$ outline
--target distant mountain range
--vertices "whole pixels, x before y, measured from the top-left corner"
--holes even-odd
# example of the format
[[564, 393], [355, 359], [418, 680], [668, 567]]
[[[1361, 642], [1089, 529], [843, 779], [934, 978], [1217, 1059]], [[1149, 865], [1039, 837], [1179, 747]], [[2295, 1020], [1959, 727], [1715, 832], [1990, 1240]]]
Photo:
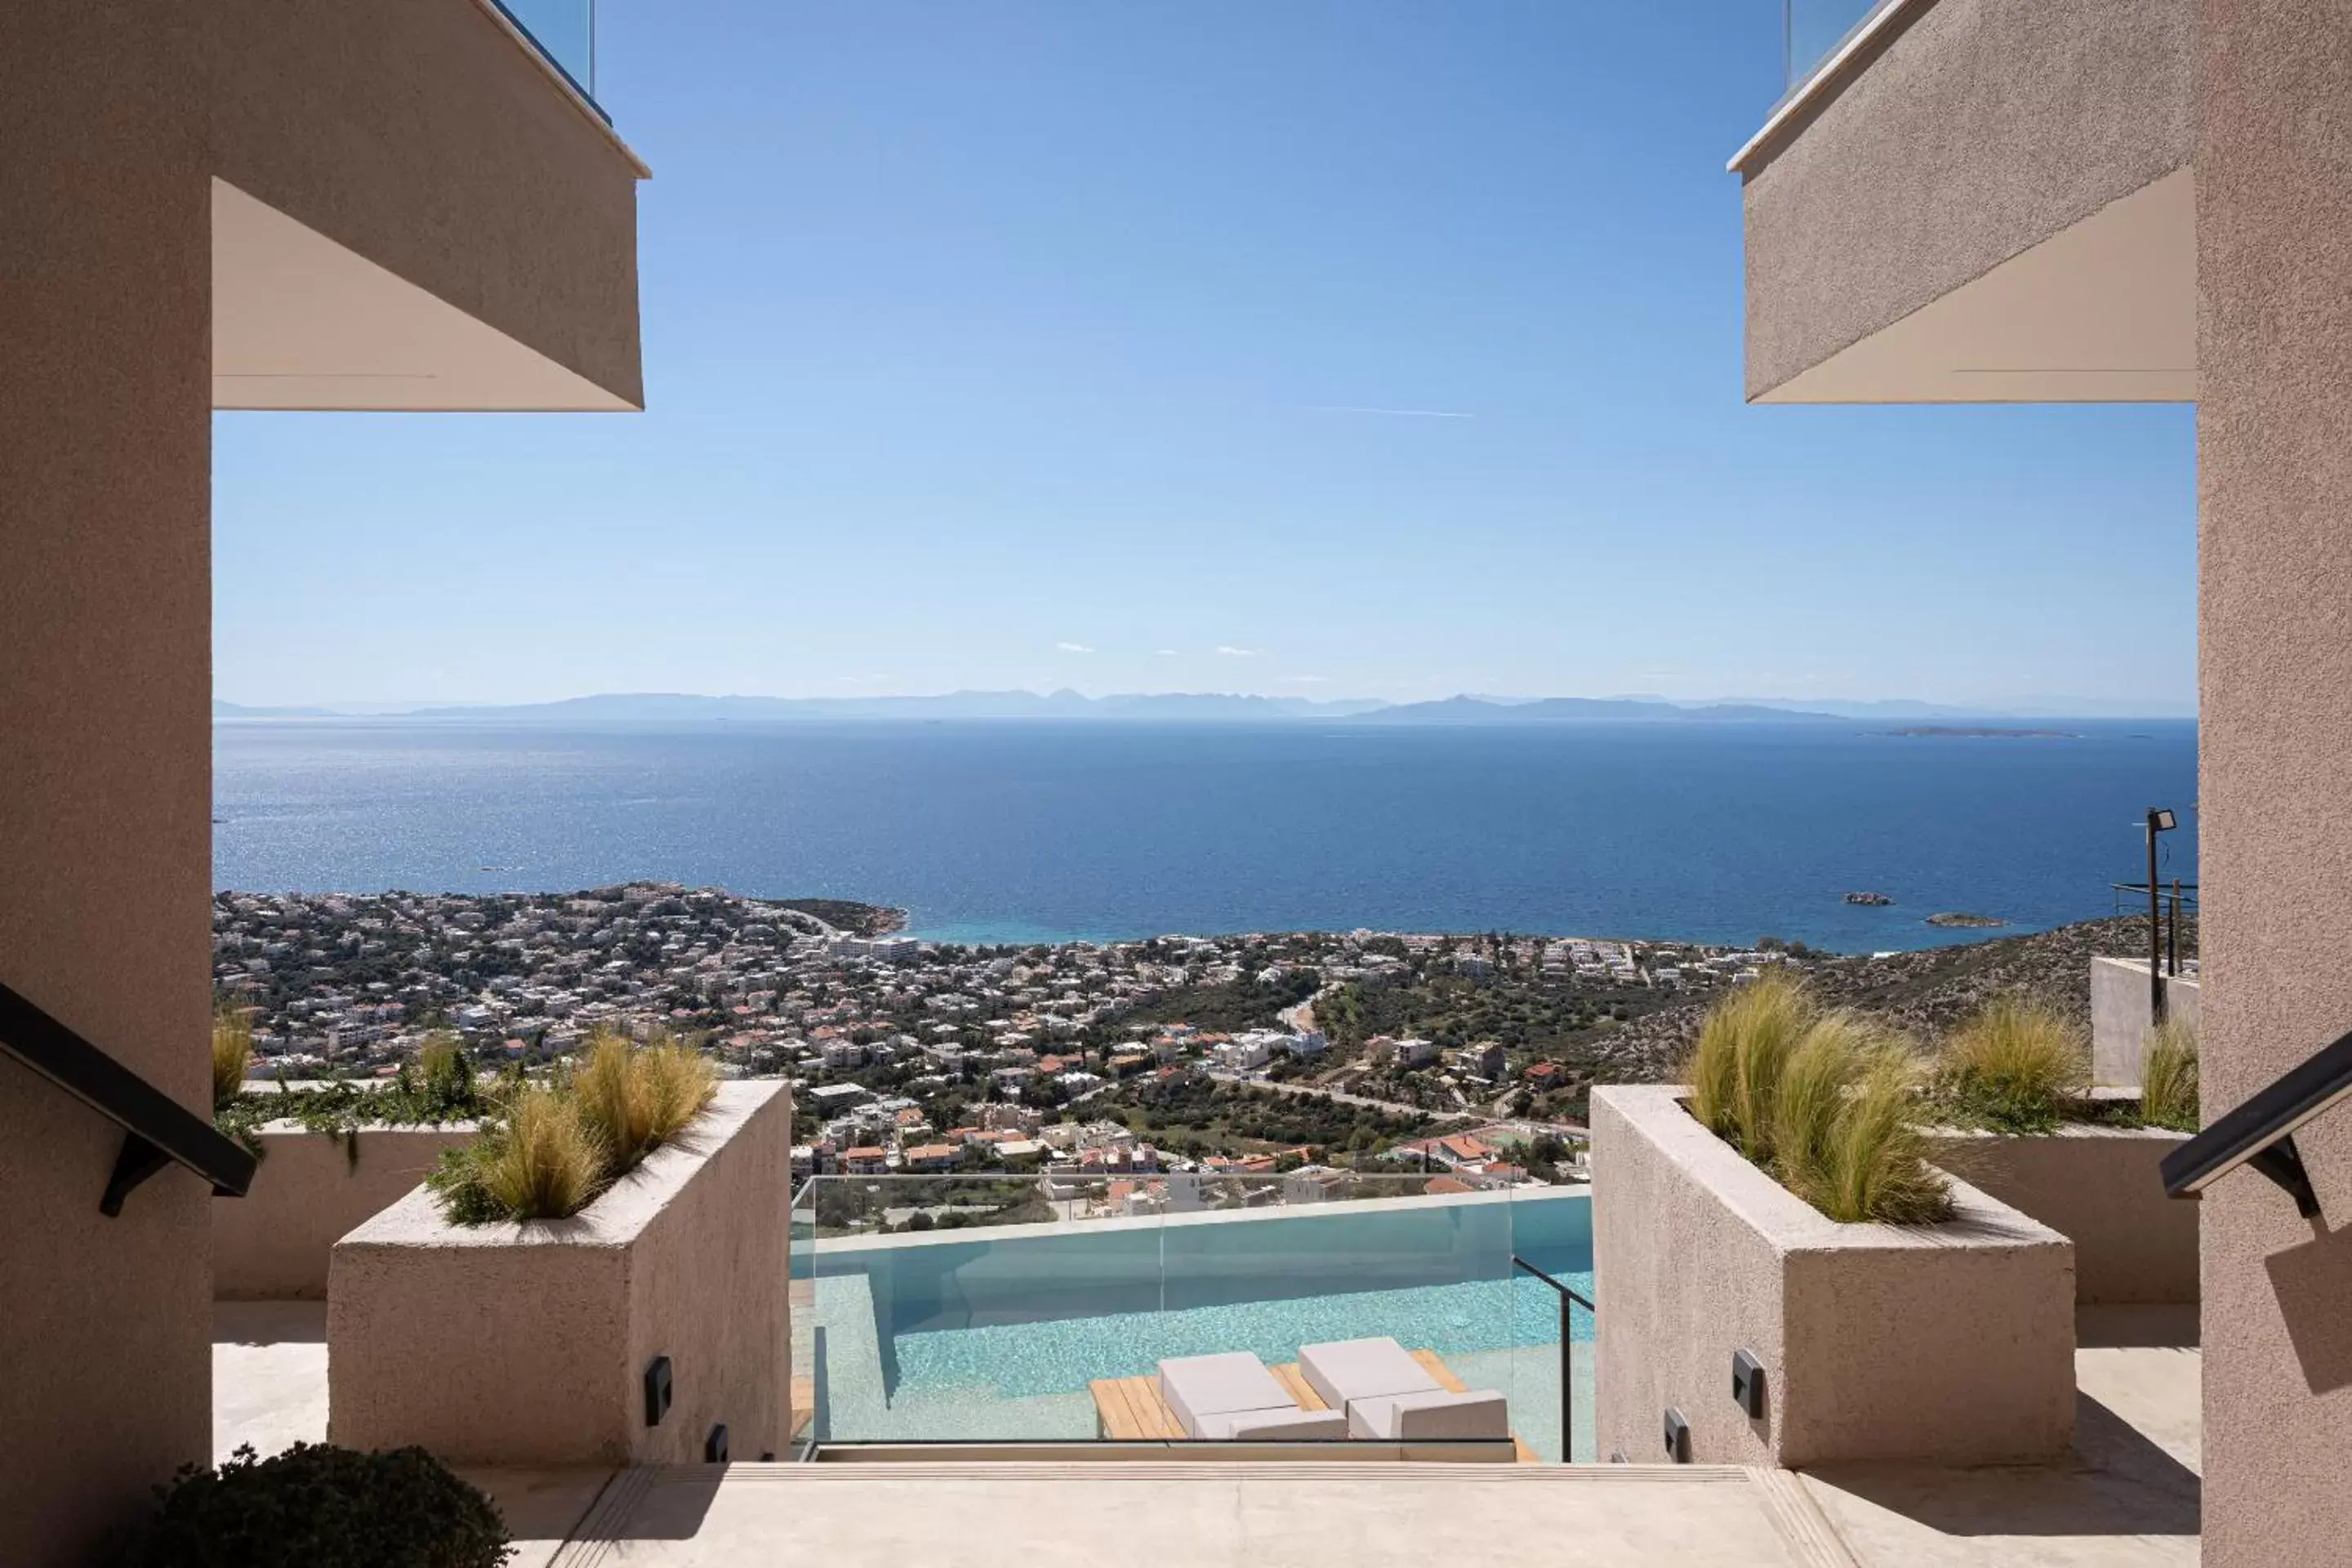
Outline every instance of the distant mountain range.
[[830, 721], [1058, 720], [1233, 722], [1345, 719], [1383, 725], [1536, 725], [1571, 722], [1812, 724], [1836, 721], [2064, 716], [2139, 717], [2107, 704], [2068, 710], [2043, 704], [1983, 710], [1903, 700], [1806, 703], [1779, 699], [1735, 699], [1691, 704], [1654, 697], [1511, 699], [1469, 695], [1411, 703], [1206, 693], [1123, 694], [1094, 698], [1066, 689], [1042, 695], [1024, 690], [952, 692], [936, 696], [788, 698], [650, 693], [601, 694], [550, 702], [509, 705], [332, 706], [267, 707], [213, 701], [215, 720], [417, 718], [525, 723], [776, 722]]
[[1514, 725], [1586, 721], [1695, 722], [1761, 722], [1795, 723], [1837, 720], [1840, 715], [1752, 703], [1675, 704], [1662, 700], [1556, 698], [1514, 703], [1465, 695], [1441, 700], [1388, 706], [1367, 711], [1360, 716], [1370, 723]]

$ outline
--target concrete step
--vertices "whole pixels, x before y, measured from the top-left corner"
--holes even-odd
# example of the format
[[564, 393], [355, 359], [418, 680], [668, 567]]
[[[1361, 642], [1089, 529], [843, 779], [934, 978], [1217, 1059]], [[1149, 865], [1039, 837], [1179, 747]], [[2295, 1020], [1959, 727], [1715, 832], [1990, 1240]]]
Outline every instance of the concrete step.
[[859, 1561], [959, 1563], [960, 1568], [1035, 1568], [1038, 1563], [1137, 1562], [1165, 1568], [1412, 1568], [1464, 1558], [1598, 1568], [1855, 1568], [1854, 1559], [1793, 1477], [1729, 1467], [1544, 1467], [1401, 1463], [1253, 1463], [1137, 1461], [1118, 1464], [1037, 1462], [642, 1468], [619, 1473], [552, 1561], [553, 1568], [704, 1568], [708, 1565]]

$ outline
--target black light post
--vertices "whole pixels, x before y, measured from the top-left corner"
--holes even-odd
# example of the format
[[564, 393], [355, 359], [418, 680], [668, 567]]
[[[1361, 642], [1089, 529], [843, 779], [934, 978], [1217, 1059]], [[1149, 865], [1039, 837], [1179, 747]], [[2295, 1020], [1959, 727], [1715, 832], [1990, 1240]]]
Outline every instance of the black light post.
[[2145, 817], [2147, 868], [2148, 921], [2151, 1019], [2152, 1026], [2163, 1024], [2167, 1012], [2167, 994], [2163, 963], [2161, 901], [2158, 876], [2158, 836], [2177, 826], [2173, 811], [2149, 807]]

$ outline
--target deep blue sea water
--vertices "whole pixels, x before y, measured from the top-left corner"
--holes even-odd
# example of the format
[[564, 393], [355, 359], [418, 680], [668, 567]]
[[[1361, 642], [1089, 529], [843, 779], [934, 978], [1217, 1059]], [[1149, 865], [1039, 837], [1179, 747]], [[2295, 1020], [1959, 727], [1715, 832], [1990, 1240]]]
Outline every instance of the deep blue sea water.
[[[2180, 811], [2162, 874], [2195, 879], [2196, 728], [2189, 721], [2067, 722], [2070, 740], [1897, 737], [1872, 723], [1424, 728], [1340, 724], [884, 723], [569, 729], [479, 721], [226, 721], [215, 724], [215, 884], [246, 890], [562, 890], [639, 877], [721, 887], [750, 896], [834, 896], [906, 907], [918, 934], [961, 941], [1037, 941], [1281, 929], [1490, 930], [1747, 942], [1767, 932], [1848, 952], [1930, 946], [1963, 938], [1921, 922], [1938, 910], [1981, 910], [2027, 931], [2114, 911], [2108, 884], [2144, 873], [2140, 816], [2151, 805]], [[1890, 908], [1846, 906], [1843, 891], [1885, 891]]]

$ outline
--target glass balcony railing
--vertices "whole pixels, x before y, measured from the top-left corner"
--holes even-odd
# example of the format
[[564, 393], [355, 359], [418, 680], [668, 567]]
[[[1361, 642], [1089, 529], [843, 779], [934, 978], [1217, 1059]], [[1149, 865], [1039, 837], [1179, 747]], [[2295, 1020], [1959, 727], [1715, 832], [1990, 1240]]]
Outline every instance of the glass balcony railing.
[[1872, 16], [1901, 0], [1784, 0], [1784, 92], [1793, 93]]
[[501, 11], [536, 45], [541, 54], [565, 76], [599, 115], [610, 121], [596, 100], [596, 0], [494, 0]]
[[1182, 1369], [1172, 1389], [1160, 1376], [1163, 1361], [1223, 1354], [1244, 1387], [1282, 1393], [1250, 1407], [1307, 1419], [1332, 1405], [1316, 1388], [1316, 1345], [1391, 1339], [1438, 1390], [1473, 1397], [1424, 1418], [1349, 1408], [1283, 1442], [1461, 1442], [1465, 1458], [1559, 1462], [1566, 1384], [1575, 1459], [1592, 1460], [1592, 1313], [1564, 1302], [1556, 1282], [1591, 1299], [1591, 1214], [1584, 1188], [1518, 1188], [1471, 1193], [1440, 1176], [1372, 1177], [1312, 1170], [1284, 1176], [832, 1176], [809, 1179], [793, 1199], [793, 1328], [796, 1417], [803, 1445], [1213, 1441], [1223, 1434], [1186, 1406]]

